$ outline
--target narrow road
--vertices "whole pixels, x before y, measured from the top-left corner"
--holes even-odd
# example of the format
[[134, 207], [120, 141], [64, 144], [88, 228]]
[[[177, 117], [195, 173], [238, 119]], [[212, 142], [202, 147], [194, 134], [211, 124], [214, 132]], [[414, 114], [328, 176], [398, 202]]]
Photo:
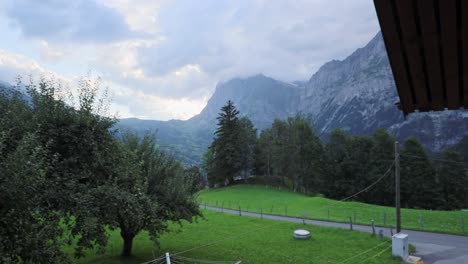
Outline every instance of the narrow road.
[[[409, 242], [416, 247], [416, 253], [414, 255], [422, 257], [425, 264], [468, 264], [468, 237], [455, 235], [444, 234], [407, 230], [402, 230], [402, 232], [409, 235]], [[305, 223], [307, 224], [330, 227], [349, 229], [349, 224], [305, 219]], [[273, 215], [263, 214], [263, 218], [284, 221], [299, 223], [303, 222], [302, 218], [289, 217]], [[238, 214], [238, 210], [224, 209], [218, 207], [206, 206], [206, 209], [216, 211], [232, 214]], [[355, 230], [372, 233], [372, 229], [370, 226], [353, 224], [353, 229]], [[391, 235], [389, 228], [376, 227], [377, 234], [382, 229], [385, 235], [390, 237]], [[242, 212], [242, 216], [247, 216], [260, 218], [262, 216], [258, 213], [246, 212]], [[205, 206], [200, 206], [201, 208], [205, 208]]]

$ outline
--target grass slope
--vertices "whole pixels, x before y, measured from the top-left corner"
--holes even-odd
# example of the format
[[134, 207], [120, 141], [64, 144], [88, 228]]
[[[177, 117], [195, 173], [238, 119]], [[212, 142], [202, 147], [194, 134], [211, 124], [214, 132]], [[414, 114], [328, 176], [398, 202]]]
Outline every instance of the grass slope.
[[[210, 211], [204, 211], [205, 219], [199, 219], [196, 223], [172, 226], [173, 232], [162, 235], [160, 240], [161, 248], [154, 246], [146, 233], [142, 233], [135, 238], [134, 245], [134, 257], [128, 258], [119, 257], [122, 242], [118, 231], [112, 232], [107, 249], [107, 254], [101, 255], [91, 251], [87, 258], [76, 260], [77, 263], [96, 263], [100, 264], [113, 263], [140, 263], [153, 259], [153, 253], [156, 257], [162, 255], [166, 252], [174, 253], [197, 247], [193, 250], [180, 255], [181, 257], [201, 259], [213, 261], [233, 261], [242, 260], [242, 263], [379, 263], [401, 263], [391, 256], [390, 239], [383, 240], [361, 232], [312, 226], [306, 226], [299, 224], [224, 214]], [[306, 228], [312, 232], [312, 238], [308, 240], [296, 240], [292, 238], [293, 229]], [[180, 259], [176, 259], [176, 263], [193, 263]], [[220, 241], [205, 247], [199, 247], [208, 244], [214, 241]]]
[[[260, 212], [279, 215], [285, 215], [340, 222], [349, 222], [350, 216], [355, 223], [370, 225], [373, 218], [376, 225], [385, 226], [395, 226], [395, 209], [391, 207], [380, 206], [356, 202], [341, 202], [321, 197], [311, 197], [300, 194], [282, 190], [275, 189], [263, 186], [240, 185], [230, 187], [206, 190], [200, 193], [198, 199], [201, 204], [229, 208], [237, 210], [240, 205], [242, 211]], [[402, 209], [402, 227], [408, 229], [468, 235], [468, 212], [464, 211], [441, 211], [406, 209]]]

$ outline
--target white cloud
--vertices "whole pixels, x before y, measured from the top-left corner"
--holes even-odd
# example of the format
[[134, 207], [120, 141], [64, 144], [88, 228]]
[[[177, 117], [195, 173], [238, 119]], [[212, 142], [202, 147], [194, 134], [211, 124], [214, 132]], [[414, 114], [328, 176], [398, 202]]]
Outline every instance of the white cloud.
[[[165, 0], [79, 0], [72, 3], [51, 1], [18, 0], [1, 6], [13, 26], [11, 30], [19, 30], [26, 40], [31, 37], [40, 41], [39, 56], [36, 61], [16, 58], [18, 63], [10, 63], [13, 67], [0, 67], [0, 75], [22, 74], [27, 71], [40, 71], [41, 67], [50, 66], [59, 73], [72, 72], [79, 76], [88, 70], [93, 69], [119, 91], [117, 104], [123, 115], [158, 119], [184, 118], [197, 114], [213, 91], [217, 81], [261, 73], [284, 81], [306, 80], [323, 64], [332, 59], [342, 59], [356, 49], [365, 45], [377, 32], [379, 28], [372, 0], [306, 0], [288, 1], [242, 0], [237, 1], [209, 0], [200, 1], [184, 0], [173, 1]], [[0, 48], [14, 52], [15, 47], [0, 44]], [[37, 51], [37, 42], [31, 44], [31, 49]]]

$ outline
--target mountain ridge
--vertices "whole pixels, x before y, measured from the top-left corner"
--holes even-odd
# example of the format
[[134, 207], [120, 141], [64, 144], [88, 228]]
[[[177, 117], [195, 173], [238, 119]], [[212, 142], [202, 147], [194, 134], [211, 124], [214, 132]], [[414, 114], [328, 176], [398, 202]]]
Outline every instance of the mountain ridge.
[[385, 128], [400, 141], [410, 136], [416, 137], [431, 151], [437, 151], [460, 140], [468, 130], [468, 110], [424, 113], [414, 113], [405, 118], [395, 105], [399, 99], [381, 33], [379, 32], [363, 47], [356, 50], [343, 60], [331, 60], [320, 67], [307, 82], [288, 83], [260, 74], [245, 78], [236, 78], [218, 83], [214, 93], [203, 110], [197, 115], [186, 121], [185, 128], [199, 137], [195, 142], [206, 148], [211, 141], [216, 122], [216, 117], [222, 105], [228, 100], [232, 100], [242, 115], [248, 116], [259, 130], [269, 127], [274, 119], [285, 119], [298, 113], [311, 114], [314, 120], [314, 126], [320, 135], [325, 135], [335, 128], [340, 128], [352, 135], [370, 135], [376, 128]]

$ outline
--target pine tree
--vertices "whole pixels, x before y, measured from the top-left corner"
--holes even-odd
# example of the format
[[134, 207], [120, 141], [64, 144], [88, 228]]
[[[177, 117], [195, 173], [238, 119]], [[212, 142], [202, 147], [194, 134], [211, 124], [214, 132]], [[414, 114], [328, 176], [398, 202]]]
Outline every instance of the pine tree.
[[458, 153], [453, 151], [447, 150], [442, 153], [442, 158], [444, 161], [439, 162], [439, 165], [437, 171], [443, 202], [442, 208], [448, 210], [460, 209], [464, 207], [464, 202], [467, 197], [468, 189], [468, 180], [463, 163], [463, 157]]
[[234, 177], [239, 173], [242, 167], [241, 138], [242, 135], [238, 117], [239, 112], [235, 107], [232, 101], [229, 100], [226, 105], [221, 108], [221, 112], [217, 118], [218, 122], [214, 140], [211, 147], [212, 147], [214, 156], [213, 161], [213, 182], [218, 183], [231, 183], [234, 181]]
[[240, 146], [239, 146], [242, 151], [241, 160], [241, 170], [243, 178], [246, 179], [252, 172], [254, 168], [254, 153], [256, 148], [257, 142], [257, 131], [251, 121], [248, 117], [242, 117], [239, 121], [240, 142]]
[[[384, 129], [378, 129], [372, 134], [373, 146], [371, 150], [370, 167], [369, 178], [371, 182], [373, 182], [383, 175], [393, 163], [394, 157], [394, 145], [395, 139]], [[393, 171], [392, 174], [386, 177], [378, 184], [374, 186], [367, 197], [367, 202], [383, 205], [394, 205], [395, 193]]]
[[436, 180], [436, 173], [430, 161], [426, 152], [421, 144], [414, 138], [408, 138], [405, 142], [403, 151], [401, 153], [401, 200], [402, 206], [407, 207], [431, 209], [436, 209], [440, 207], [441, 203], [440, 190]]

